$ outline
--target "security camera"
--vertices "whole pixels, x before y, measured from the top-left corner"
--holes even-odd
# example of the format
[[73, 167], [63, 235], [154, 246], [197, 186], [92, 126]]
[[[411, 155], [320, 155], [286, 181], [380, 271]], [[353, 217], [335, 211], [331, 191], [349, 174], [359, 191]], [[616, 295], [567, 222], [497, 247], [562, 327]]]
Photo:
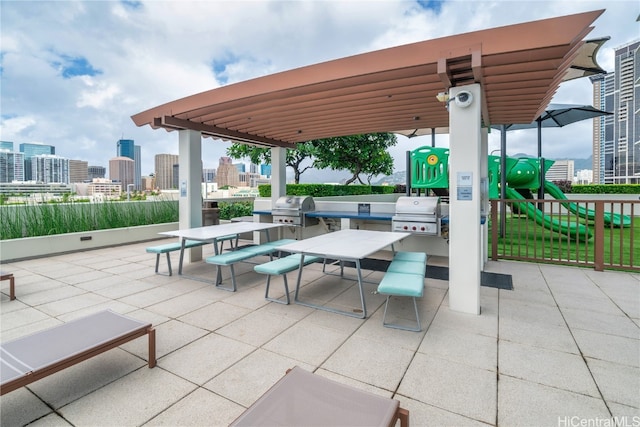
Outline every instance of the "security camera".
[[470, 92], [466, 91], [460, 91], [455, 97], [455, 104], [461, 108], [465, 108], [471, 105], [473, 101], [473, 96]]

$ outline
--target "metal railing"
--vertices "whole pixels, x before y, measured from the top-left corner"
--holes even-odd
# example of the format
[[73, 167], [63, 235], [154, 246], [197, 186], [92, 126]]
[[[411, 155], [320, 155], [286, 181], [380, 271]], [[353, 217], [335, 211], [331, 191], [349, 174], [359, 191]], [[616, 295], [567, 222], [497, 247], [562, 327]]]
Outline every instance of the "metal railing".
[[491, 209], [489, 237], [490, 258], [494, 260], [503, 259], [570, 265], [589, 266], [599, 271], [610, 269], [640, 271], [640, 201], [628, 200], [557, 200], [519, 199], [499, 200], [491, 200]]

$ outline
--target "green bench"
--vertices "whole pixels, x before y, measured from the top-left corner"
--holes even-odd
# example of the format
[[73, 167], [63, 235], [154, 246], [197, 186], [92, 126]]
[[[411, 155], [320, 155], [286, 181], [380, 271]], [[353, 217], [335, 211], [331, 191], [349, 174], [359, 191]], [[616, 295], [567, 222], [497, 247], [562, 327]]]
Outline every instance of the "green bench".
[[[170, 257], [170, 253], [172, 252], [181, 250], [181, 242], [178, 241], [161, 245], [149, 247], [145, 248], [147, 253], [155, 253], [156, 255], [155, 273], [158, 274], [172, 276], [172, 270]], [[161, 254], [166, 254], [166, 256], [168, 267], [168, 274], [159, 272], [159, 262]], [[188, 240], [185, 243], [185, 248], [191, 248], [206, 245], [208, 242]]]
[[[267, 275], [265, 299], [274, 302], [282, 304], [290, 304], [289, 289], [286, 274], [299, 268], [300, 267], [301, 255], [299, 254], [294, 254], [255, 266], [254, 271]], [[270, 280], [272, 275], [282, 275], [284, 280], [284, 285], [286, 301], [269, 297]], [[305, 256], [304, 261], [304, 266], [313, 263], [322, 259], [322, 258], [315, 256]]]
[[[235, 277], [234, 264], [241, 262], [260, 255], [269, 255], [271, 262], [273, 259], [273, 252], [279, 252], [279, 246], [296, 241], [289, 239], [283, 239], [275, 241], [268, 242], [258, 245], [245, 247], [231, 252], [211, 256], [205, 259], [205, 263], [213, 264], [217, 266], [215, 286], [221, 289], [233, 292], [237, 291], [237, 286]], [[232, 287], [223, 287], [220, 272], [222, 266], [230, 266]]]
[[[394, 257], [378, 287], [377, 292], [381, 294], [387, 295], [383, 319], [383, 326], [393, 328], [417, 332], [421, 331], [421, 328], [416, 298], [422, 297], [424, 290], [424, 281], [426, 269], [426, 254], [417, 252], [397, 252]], [[416, 316], [417, 327], [412, 327], [389, 323], [386, 322], [386, 316], [391, 296], [412, 297]]]

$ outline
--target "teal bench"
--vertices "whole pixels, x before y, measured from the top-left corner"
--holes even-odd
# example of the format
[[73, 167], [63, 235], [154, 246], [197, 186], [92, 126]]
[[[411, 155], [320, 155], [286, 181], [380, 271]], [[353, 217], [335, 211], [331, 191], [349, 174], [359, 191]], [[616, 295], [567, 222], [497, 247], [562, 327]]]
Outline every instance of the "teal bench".
[[[181, 250], [181, 242], [173, 242], [171, 243], [149, 247], [145, 248], [147, 253], [155, 253], [156, 255], [155, 273], [158, 274], [172, 276], [172, 270], [170, 258], [170, 253], [172, 252]], [[166, 256], [168, 267], [168, 273], [159, 273], [159, 262], [161, 254], [166, 254]], [[185, 243], [185, 248], [191, 248], [206, 245], [208, 242], [187, 240]]]
[[[282, 304], [290, 304], [289, 289], [286, 274], [299, 268], [300, 266], [301, 254], [294, 254], [255, 266], [254, 269], [257, 273], [267, 274], [266, 288], [265, 295], [265, 299], [274, 302]], [[286, 301], [269, 297], [270, 280], [272, 275], [282, 275], [284, 280], [284, 285]], [[313, 263], [322, 259], [322, 258], [315, 256], [305, 256], [304, 261], [304, 266]]]
[[[211, 256], [205, 259], [205, 263], [213, 264], [217, 266], [215, 286], [221, 289], [233, 292], [237, 290], [234, 267], [234, 264], [241, 262], [260, 255], [269, 255], [271, 261], [273, 258], [273, 253], [278, 251], [278, 246], [282, 245], [289, 242], [277, 244], [278, 241], [274, 241], [259, 245], [245, 247], [234, 251]], [[230, 266], [232, 286], [230, 287], [223, 287], [219, 268], [223, 266]]]
[[[426, 254], [415, 252], [397, 252], [394, 257], [378, 287], [377, 292], [381, 294], [387, 295], [383, 319], [383, 326], [393, 328], [417, 332], [421, 332], [421, 328], [416, 298], [422, 298], [424, 290], [424, 281], [426, 269]], [[386, 316], [391, 296], [411, 297], [413, 301], [417, 325], [415, 328], [398, 324], [386, 323]]]

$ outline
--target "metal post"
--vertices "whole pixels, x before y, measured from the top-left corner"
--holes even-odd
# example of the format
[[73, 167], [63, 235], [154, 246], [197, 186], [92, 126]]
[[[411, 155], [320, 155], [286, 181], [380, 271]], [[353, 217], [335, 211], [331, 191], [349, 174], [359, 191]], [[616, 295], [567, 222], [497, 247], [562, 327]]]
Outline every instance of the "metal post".
[[507, 173], [506, 168], [506, 131], [507, 133], [506, 125], [501, 125], [501, 147], [500, 170], [500, 197], [501, 201], [500, 206], [500, 237], [504, 238], [506, 231], [506, 201], [505, 203], [506, 195], [506, 177]]

